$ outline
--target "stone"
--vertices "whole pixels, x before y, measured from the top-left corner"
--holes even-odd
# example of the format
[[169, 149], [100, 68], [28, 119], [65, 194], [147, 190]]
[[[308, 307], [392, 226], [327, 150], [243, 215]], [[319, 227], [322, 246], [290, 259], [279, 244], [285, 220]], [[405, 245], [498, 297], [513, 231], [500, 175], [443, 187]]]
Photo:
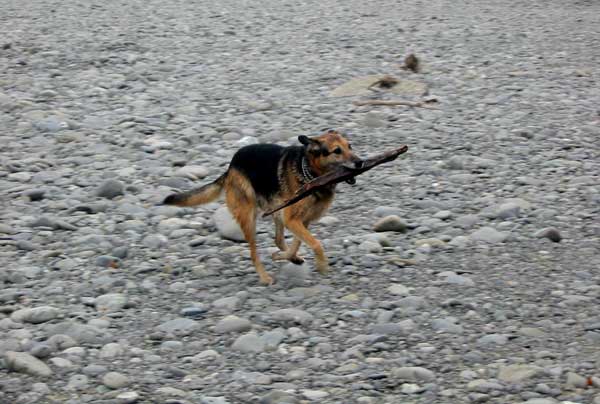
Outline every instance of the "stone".
[[124, 404], [129, 404], [136, 403], [140, 399], [140, 395], [137, 392], [133, 391], [129, 391], [127, 392], [123, 392], [118, 394], [116, 397], [120, 402], [119, 404], [123, 403]]
[[394, 215], [390, 215], [382, 218], [377, 221], [373, 226], [373, 230], [377, 232], [385, 232], [389, 231], [405, 233], [407, 229], [407, 224], [398, 216]]
[[113, 179], [109, 179], [103, 183], [97, 188], [95, 192], [96, 196], [108, 199], [113, 199], [119, 196], [124, 195], [124, 191], [125, 189], [124, 184], [120, 181]]
[[120, 311], [126, 307], [128, 300], [126, 295], [119, 293], [112, 293], [99, 296], [95, 299], [95, 306], [97, 311], [104, 312], [113, 312]]
[[238, 351], [245, 353], [260, 353], [265, 350], [266, 346], [265, 342], [255, 333], [251, 332], [238, 337], [232, 345], [232, 349]]
[[[70, 337], [78, 343], [83, 344], [103, 344], [109, 342], [112, 336], [107, 330], [102, 329], [92, 326], [71, 321], [68, 321], [59, 323], [50, 327], [48, 332], [50, 335], [57, 336], [53, 334], [61, 334]], [[52, 339], [52, 336], [49, 340], [49, 343]]]
[[157, 329], [166, 333], [185, 336], [193, 333], [198, 330], [199, 330], [200, 326], [195, 320], [188, 318], [177, 318], [163, 323], [158, 326]]
[[39, 377], [48, 377], [53, 374], [52, 370], [42, 361], [27, 353], [21, 352], [7, 351], [4, 355], [5, 365], [7, 369], [17, 372]]
[[580, 375], [574, 372], [568, 372], [566, 376], [566, 383], [567, 387], [572, 388], [585, 388], [588, 386], [588, 382], [587, 378]]
[[289, 323], [294, 323], [302, 325], [306, 325], [311, 323], [315, 317], [313, 315], [303, 310], [291, 308], [287, 309], [281, 309], [270, 313], [270, 316], [275, 320], [280, 322]]
[[481, 228], [474, 232], [470, 236], [472, 240], [479, 241], [494, 244], [501, 243], [507, 240], [508, 234], [504, 232], [497, 231], [497, 230], [491, 227], [486, 226]]
[[16, 322], [38, 324], [46, 322], [54, 319], [58, 317], [59, 313], [59, 309], [49, 306], [38, 306], [40, 307], [22, 309], [16, 311], [11, 314], [11, 319]]
[[435, 379], [435, 373], [428, 369], [421, 367], [400, 367], [398, 368], [393, 368], [390, 373], [390, 377], [397, 379], [411, 381], [431, 381]]
[[89, 380], [87, 376], [82, 374], [75, 374], [70, 377], [66, 387], [66, 390], [71, 391], [83, 390], [87, 388], [89, 383]]
[[202, 179], [208, 176], [210, 172], [206, 167], [195, 165], [187, 165], [178, 169], [175, 173], [175, 175], [184, 177], [189, 178], [193, 180], [197, 180]]
[[387, 289], [390, 294], [398, 296], [407, 296], [411, 293], [410, 292], [409, 288], [401, 284], [392, 284], [394, 285], [390, 285]]
[[300, 404], [300, 400], [293, 395], [287, 392], [279, 390], [273, 390], [261, 398], [259, 404]]
[[129, 378], [125, 375], [121, 373], [117, 372], [107, 372], [102, 378], [102, 383], [107, 387], [114, 389], [119, 389], [128, 386], [130, 382]]
[[108, 343], [110, 344], [106, 344], [101, 348], [99, 354], [98, 352], [98, 357], [103, 359], [112, 358], [113, 358], [124, 355], [124, 350], [123, 346], [118, 343]]
[[539, 238], [546, 238], [556, 243], [560, 242], [562, 240], [562, 236], [559, 230], [554, 227], [548, 227], [540, 230], [534, 233], [534, 237]]
[[535, 366], [528, 365], [514, 364], [515, 365], [510, 365], [500, 368], [498, 375], [498, 379], [505, 382], [510, 383], [521, 383], [536, 376], [541, 373], [541, 369]]
[[221, 334], [235, 332], [242, 332], [247, 331], [251, 329], [252, 324], [249, 320], [232, 315], [226, 317], [221, 320], [215, 325], [214, 330], [216, 333]]
[[233, 217], [231, 213], [227, 207], [220, 207], [214, 212], [213, 219], [220, 236], [227, 239], [240, 242], [245, 240], [245, 239], [240, 227]]

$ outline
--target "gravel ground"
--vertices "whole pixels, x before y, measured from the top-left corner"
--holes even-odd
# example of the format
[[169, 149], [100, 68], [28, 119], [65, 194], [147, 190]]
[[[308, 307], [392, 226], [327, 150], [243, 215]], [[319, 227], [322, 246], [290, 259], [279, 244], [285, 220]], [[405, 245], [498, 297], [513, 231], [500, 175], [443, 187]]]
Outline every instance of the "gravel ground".
[[[11, 0], [0, 3], [0, 108], [1, 138], [0, 193], [0, 403], [368, 403], [600, 403], [600, 139], [600, 3], [593, 1], [346, 1], [103, 1]], [[332, 262], [332, 273], [325, 278], [314, 272], [311, 252], [304, 266], [271, 262], [273, 228], [270, 222], [260, 222], [260, 249], [265, 265], [278, 281], [273, 287], [260, 287], [245, 245], [221, 237], [228, 232], [213, 216], [217, 203], [189, 210], [158, 205], [165, 195], [217, 178], [240, 145], [261, 141], [287, 143], [330, 126], [346, 131], [359, 155], [370, 155], [404, 143], [410, 146], [405, 158], [363, 174], [354, 187], [343, 183], [329, 215], [313, 227]], [[331, 91], [353, 78], [384, 73], [425, 86], [437, 109], [353, 106], [352, 100], [370, 98], [417, 100], [421, 97], [373, 91], [371, 96], [333, 97]], [[411, 51], [423, 61], [420, 74], [401, 70], [402, 60]]]

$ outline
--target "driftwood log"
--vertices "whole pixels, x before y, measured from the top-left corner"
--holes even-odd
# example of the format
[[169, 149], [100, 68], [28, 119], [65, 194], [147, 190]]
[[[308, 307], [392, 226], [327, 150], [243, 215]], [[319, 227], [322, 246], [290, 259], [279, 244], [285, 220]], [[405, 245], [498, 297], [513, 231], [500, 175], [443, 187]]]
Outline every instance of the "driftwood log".
[[363, 160], [363, 164], [361, 168], [349, 168], [342, 165], [336, 169], [316, 178], [302, 186], [292, 197], [277, 207], [264, 213], [262, 217], [266, 217], [276, 212], [301, 200], [317, 191], [321, 188], [341, 182], [346, 181], [351, 181], [354, 177], [363, 173], [373, 168], [378, 165], [395, 160], [401, 154], [405, 153], [409, 148], [405, 145], [403, 146]]

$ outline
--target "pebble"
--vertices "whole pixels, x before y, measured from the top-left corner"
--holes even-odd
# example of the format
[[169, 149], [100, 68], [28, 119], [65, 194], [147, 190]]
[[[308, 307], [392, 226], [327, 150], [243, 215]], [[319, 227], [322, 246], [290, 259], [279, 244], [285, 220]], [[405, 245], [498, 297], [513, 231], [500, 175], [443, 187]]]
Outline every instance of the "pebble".
[[498, 375], [498, 379], [505, 382], [510, 383], [521, 383], [538, 375], [541, 373], [541, 369], [535, 366], [515, 364], [516, 365], [510, 365], [500, 368]]
[[163, 323], [158, 326], [157, 329], [166, 333], [185, 336], [185, 335], [189, 335], [200, 329], [200, 325], [194, 320], [187, 318], [175, 318], [177, 319], [170, 320]]
[[131, 380], [125, 375], [121, 373], [112, 371], [107, 373], [102, 376], [102, 381], [103, 385], [112, 389], [120, 389], [129, 385]]
[[259, 353], [264, 351], [266, 347], [265, 342], [255, 333], [251, 332], [240, 336], [236, 339], [232, 346], [232, 350], [239, 351], [245, 353]]
[[385, 232], [389, 231], [396, 232], [400, 232], [404, 233], [407, 229], [407, 224], [399, 217], [395, 215], [390, 215], [382, 218], [375, 223], [372, 229], [377, 232]]
[[114, 312], [122, 310], [126, 307], [128, 300], [127, 296], [123, 294], [119, 293], [111, 293], [107, 294], [98, 296], [95, 300], [95, 306], [98, 311], [103, 312]]
[[119, 181], [114, 179], [110, 179], [102, 183], [96, 190], [95, 194], [99, 197], [109, 199], [113, 199], [119, 196], [124, 195], [125, 189], [124, 184]]
[[218, 322], [215, 326], [214, 331], [219, 334], [237, 332], [244, 332], [250, 330], [252, 326], [252, 324], [249, 320], [232, 315], [231, 315], [224, 318]]
[[556, 243], [560, 242], [562, 240], [562, 236], [558, 229], [554, 227], [549, 227], [541, 229], [534, 233], [534, 237], [539, 238], [546, 238]]
[[7, 370], [8, 369], [16, 372], [28, 374], [32, 376], [44, 377], [48, 377], [53, 374], [52, 370], [42, 361], [27, 353], [21, 352], [8, 351], [4, 353], [4, 359]]
[[421, 367], [396, 367], [391, 370], [390, 376], [397, 379], [412, 381], [431, 381], [435, 379], [435, 373], [428, 369]]
[[227, 207], [221, 207], [216, 210], [213, 216], [214, 221], [218, 231], [221, 237], [231, 240], [236, 241], [245, 241], [245, 239], [241, 229], [231, 214]]
[[46, 322], [54, 319], [58, 317], [59, 311], [57, 308], [49, 306], [38, 306], [40, 307], [22, 309], [16, 311], [11, 314], [11, 319], [16, 322], [38, 324]]
[[470, 235], [471, 239], [492, 244], [501, 243], [507, 240], [508, 234], [504, 232], [500, 232], [495, 229], [491, 227], [486, 226], [481, 228]]

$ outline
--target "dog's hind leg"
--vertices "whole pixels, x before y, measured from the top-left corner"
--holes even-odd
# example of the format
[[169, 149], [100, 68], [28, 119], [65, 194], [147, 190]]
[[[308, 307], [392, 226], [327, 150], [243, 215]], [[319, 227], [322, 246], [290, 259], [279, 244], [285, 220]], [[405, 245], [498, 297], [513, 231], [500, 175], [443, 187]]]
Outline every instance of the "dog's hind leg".
[[275, 226], [275, 244], [282, 252], [288, 249], [287, 245], [285, 241], [284, 232], [284, 226], [282, 218], [279, 214], [273, 215], [273, 219]]
[[[329, 271], [329, 267], [328, 262], [321, 244], [308, 230], [303, 222], [297, 219], [287, 219], [285, 223], [287, 228], [295, 235], [294, 243], [298, 240], [307, 244], [315, 253], [316, 269], [323, 274]], [[300, 245], [298, 241], [298, 247]]]
[[273, 279], [266, 271], [260, 260], [257, 250], [256, 241], [256, 217], [257, 213], [256, 206], [256, 197], [253, 189], [247, 178], [238, 173], [233, 172], [229, 179], [226, 187], [226, 202], [228, 207], [235, 219], [238, 223], [250, 248], [251, 258], [262, 284], [269, 285], [273, 284]]

